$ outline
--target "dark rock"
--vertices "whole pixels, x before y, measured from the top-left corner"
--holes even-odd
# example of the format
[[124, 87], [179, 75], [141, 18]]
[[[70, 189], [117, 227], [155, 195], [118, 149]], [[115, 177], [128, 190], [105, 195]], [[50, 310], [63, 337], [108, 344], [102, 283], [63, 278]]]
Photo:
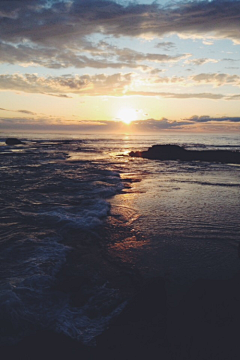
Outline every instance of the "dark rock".
[[193, 150], [187, 150], [177, 145], [154, 145], [146, 151], [142, 151], [130, 152], [128, 156], [135, 157], [139, 157], [158, 160], [170, 160], [193, 161], [217, 162], [224, 163], [229, 163], [240, 164], [240, 152], [235, 151], [223, 150], [205, 150], [201, 151]]
[[7, 145], [13, 145], [24, 144], [23, 142], [16, 138], [7, 138], [5, 142], [6, 142]]

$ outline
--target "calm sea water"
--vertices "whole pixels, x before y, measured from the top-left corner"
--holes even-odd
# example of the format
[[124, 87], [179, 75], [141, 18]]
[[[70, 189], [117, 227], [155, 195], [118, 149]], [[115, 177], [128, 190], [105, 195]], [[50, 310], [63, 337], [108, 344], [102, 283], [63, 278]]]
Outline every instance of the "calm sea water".
[[[118, 135], [44, 135], [28, 134], [16, 135], [26, 144], [9, 147], [4, 144], [8, 134], [0, 139], [1, 177], [0, 284], [0, 294], [1, 342], [6, 343], [13, 342], [39, 329], [45, 328], [64, 333], [85, 343], [92, 344], [96, 335], [103, 331], [112, 317], [119, 313], [125, 304], [124, 283], [120, 275], [128, 269], [130, 275], [137, 272], [141, 277], [164, 276], [170, 284], [169, 295], [177, 297], [177, 288], [193, 282], [196, 278], [228, 278], [238, 271], [240, 266], [237, 251], [240, 235], [239, 210], [240, 198], [240, 167], [236, 165], [199, 162], [159, 161], [128, 157], [129, 151], [146, 149], [152, 145], [169, 143], [183, 145], [188, 149], [223, 149], [240, 150], [240, 135], [188, 135], [184, 134], [148, 136]], [[62, 278], [69, 278], [71, 290], [66, 291], [66, 286], [56, 286]], [[85, 297], [85, 301], [73, 302], [69, 293]], [[81, 280], [84, 276], [88, 279], [82, 286]], [[119, 270], [114, 271], [116, 263]]]

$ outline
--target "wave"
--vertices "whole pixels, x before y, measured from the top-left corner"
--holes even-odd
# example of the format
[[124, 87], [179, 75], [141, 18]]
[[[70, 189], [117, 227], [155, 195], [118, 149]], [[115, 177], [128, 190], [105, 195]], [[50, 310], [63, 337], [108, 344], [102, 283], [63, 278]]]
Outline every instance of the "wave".
[[203, 181], [187, 180], [173, 180], [173, 182], [184, 183], [196, 184], [208, 186], [212, 186], [229, 187], [240, 187], [240, 184], [238, 183], [227, 183], [211, 182]]
[[[2, 343], [9, 343], [17, 341], [28, 334], [42, 328], [52, 329], [57, 332], [62, 332], [85, 343], [91, 343], [96, 335], [103, 331], [106, 325], [122, 308], [122, 300], [117, 291], [92, 279], [88, 285], [91, 291], [86, 302], [81, 306], [76, 307], [71, 304], [69, 293], [55, 289], [58, 274], [66, 264], [68, 254], [74, 251], [71, 245], [73, 238], [78, 240], [79, 246], [84, 246], [87, 253], [92, 252], [93, 241], [83, 241], [86, 232], [90, 239], [98, 232], [110, 212], [109, 198], [122, 191], [123, 185], [119, 172], [110, 170], [105, 163], [97, 163], [90, 160], [83, 162], [69, 162], [69, 154], [79, 152], [79, 147], [85, 146], [81, 140], [26, 140], [26, 145], [14, 147], [2, 146], [0, 150], [2, 155], [12, 155], [7, 157], [2, 156], [0, 201], [2, 205], [1, 232], [2, 237], [0, 259], [1, 282], [0, 287], [0, 331]], [[99, 149], [89, 148], [89, 153], [97, 155]]]

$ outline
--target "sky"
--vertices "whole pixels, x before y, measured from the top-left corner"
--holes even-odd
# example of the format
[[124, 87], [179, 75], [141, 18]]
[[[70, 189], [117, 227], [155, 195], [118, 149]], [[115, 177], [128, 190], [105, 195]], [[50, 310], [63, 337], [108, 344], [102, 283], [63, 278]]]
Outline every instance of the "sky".
[[163, 1], [137, 0], [133, 1], [117, 0], [20, 0], [0, 1], [0, 126], [3, 131], [43, 131], [54, 132], [151, 133], [168, 131], [201, 132], [240, 132], [240, 0], [193, 0]]

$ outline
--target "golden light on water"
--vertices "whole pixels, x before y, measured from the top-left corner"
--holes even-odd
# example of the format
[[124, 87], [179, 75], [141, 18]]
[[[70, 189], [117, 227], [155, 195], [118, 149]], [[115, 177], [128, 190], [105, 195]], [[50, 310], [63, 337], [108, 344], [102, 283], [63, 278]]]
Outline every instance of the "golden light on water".
[[137, 120], [137, 113], [135, 109], [131, 108], [122, 108], [118, 113], [118, 118], [126, 124], [130, 124], [133, 121]]

